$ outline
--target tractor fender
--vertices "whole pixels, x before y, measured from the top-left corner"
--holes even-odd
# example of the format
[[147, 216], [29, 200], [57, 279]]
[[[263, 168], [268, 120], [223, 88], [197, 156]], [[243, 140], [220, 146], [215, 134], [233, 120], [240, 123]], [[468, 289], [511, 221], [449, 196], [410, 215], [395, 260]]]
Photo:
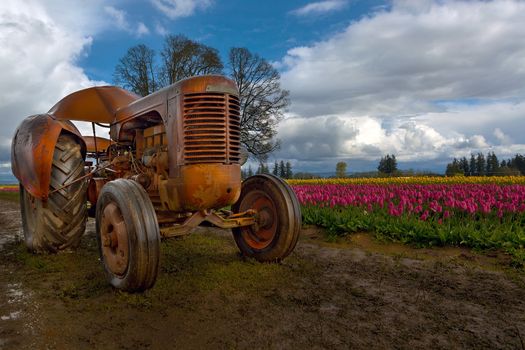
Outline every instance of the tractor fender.
[[11, 158], [12, 172], [26, 191], [28, 191], [31, 195], [44, 201], [48, 198], [53, 158], [55, 147], [59, 137], [63, 133], [70, 133], [76, 138], [81, 147], [82, 156], [85, 160], [86, 152], [86, 145], [79, 131], [74, 124], [67, 120], [58, 120], [53, 116], [49, 114], [40, 114], [27, 117], [16, 130], [12, 143], [11, 152]]

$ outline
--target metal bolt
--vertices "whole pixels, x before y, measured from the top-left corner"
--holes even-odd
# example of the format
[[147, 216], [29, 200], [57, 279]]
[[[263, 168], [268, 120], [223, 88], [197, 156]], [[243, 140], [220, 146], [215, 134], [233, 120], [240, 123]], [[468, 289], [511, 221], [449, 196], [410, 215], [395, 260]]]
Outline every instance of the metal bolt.
[[102, 238], [102, 242], [104, 247], [109, 247], [111, 244], [111, 240], [109, 236], [108, 235], [104, 235]]

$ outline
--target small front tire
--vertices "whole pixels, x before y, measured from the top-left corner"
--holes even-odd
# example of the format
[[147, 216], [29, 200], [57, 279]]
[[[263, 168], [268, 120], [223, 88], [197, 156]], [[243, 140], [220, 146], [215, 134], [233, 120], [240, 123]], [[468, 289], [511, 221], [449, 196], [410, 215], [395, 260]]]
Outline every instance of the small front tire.
[[102, 189], [97, 202], [96, 211], [96, 224], [100, 255], [110, 283], [113, 287], [128, 292], [139, 292], [151, 288], [155, 283], [158, 271], [160, 250], [160, 231], [154, 208], [146, 192], [141, 185], [132, 180], [122, 179], [117, 179], [106, 184]]

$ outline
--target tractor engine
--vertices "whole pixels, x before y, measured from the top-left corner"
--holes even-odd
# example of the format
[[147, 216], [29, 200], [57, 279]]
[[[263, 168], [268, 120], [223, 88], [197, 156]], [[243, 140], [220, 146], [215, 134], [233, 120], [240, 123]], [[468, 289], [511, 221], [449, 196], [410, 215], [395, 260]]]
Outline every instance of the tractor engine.
[[235, 203], [239, 196], [241, 183], [240, 175], [240, 122], [238, 97], [225, 93], [193, 93], [180, 96], [177, 102], [177, 117], [169, 119], [167, 123], [153, 125], [143, 129], [135, 129], [134, 141], [135, 155], [130, 164], [133, 173], [125, 176], [131, 176], [146, 188], [156, 210], [179, 212], [221, 208]]
[[103, 183], [116, 178], [124, 178], [131, 179], [139, 183], [146, 189], [156, 210], [167, 212], [189, 212], [199, 210], [224, 208], [236, 202], [240, 194], [241, 183], [240, 172], [241, 155], [240, 134], [240, 110], [238, 96], [225, 92], [182, 93], [172, 105], [175, 112], [167, 122], [150, 114], [125, 121], [111, 128], [112, 138], [120, 141], [108, 147], [107, 160], [112, 165], [107, 169], [105, 179], [95, 179], [91, 182], [101, 182], [90, 187], [97, 193]]

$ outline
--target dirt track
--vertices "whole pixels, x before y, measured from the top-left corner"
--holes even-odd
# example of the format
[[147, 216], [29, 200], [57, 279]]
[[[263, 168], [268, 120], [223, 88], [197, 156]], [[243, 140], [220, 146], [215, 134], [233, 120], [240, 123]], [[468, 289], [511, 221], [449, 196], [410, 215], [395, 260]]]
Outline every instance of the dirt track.
[[283, 264], [261, 264], [240, 258], [229, 232], [204, 228], [183, 240], [163, 242], [161, 271], [155, 288], [143, 294], [130, 295], [113, 290], [106, 283], [98, 257], [92, 221], [78, 251], [51, 256], [31, 256], [16, 238], [20, 236], [18, 204], [0, 201], [0, 348], [87, 348], [179, 348], [400, 348], [522, 348], [525, 337], [525, 292], [523, 273], [499, 266], [506, 263], [504, 258], [482, 256], [458, 249], [417, 250], [397, 245], [375, 243], [367, 235], [358, 235], [350, 242], [334, 245], [323, 243], [312, 229], [306, 230], [295, 252]]

